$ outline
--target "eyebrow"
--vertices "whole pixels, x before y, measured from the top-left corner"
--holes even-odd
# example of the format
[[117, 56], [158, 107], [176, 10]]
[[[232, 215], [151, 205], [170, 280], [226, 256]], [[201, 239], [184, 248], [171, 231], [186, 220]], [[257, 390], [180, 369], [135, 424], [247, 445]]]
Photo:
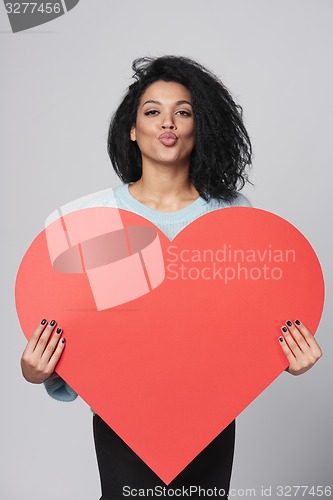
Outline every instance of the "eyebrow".
[[[181, 100], [174, 103], [178, 106], [179, 105], [186, 104], [190, 105], [192, 108], [192, 104], [189, 101], [185, 100]], [[146, 104], [150, 103], [154, 104], [161, 105], [161, 102], [154, 100], [147, 100], [147, 101], [143, 103], [142, 107]]]

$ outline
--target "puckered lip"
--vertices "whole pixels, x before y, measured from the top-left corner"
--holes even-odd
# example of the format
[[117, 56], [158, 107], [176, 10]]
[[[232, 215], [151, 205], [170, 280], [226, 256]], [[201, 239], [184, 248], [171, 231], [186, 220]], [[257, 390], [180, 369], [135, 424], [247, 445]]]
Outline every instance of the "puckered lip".
[[170, 132], [165, 132], [159, 136], [159, 139], [173, 139], [177, 140], [178, 138], [174, 133]]

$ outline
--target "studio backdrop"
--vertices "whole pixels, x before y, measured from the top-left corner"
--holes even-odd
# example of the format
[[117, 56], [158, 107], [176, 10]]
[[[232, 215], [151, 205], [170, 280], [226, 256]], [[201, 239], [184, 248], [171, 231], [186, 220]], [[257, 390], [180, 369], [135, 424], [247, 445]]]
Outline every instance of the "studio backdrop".
[[332, 27], [333, 5], [330, 0], [209, 0], [205, 2], [184, 0], [171, 4], [152, 1], [63, 1], [58, 2], [14, 3], [4, 1], [0, 5], [1, 116], [2, 289], [1, 299], [2, 337], [1, 384], [2, 388], [1, 437], [2, 472], [0, 486], [1, 498], [35, 500], [97, 499], [100, 492], [98, 472], [92, 437], [92, 414], [87, 404], [79, 399], [72, 403], [61, 403], [50, 399], [42, 385], [30, 385], [23, 379], [20, 368], [20, 358], [26, 344], [16, 315], [14, 289], [17, 270], [30, 243], [44, 228], [47, 217], [57, 208], [86, 195], [120, 185], [106, 152], [107, 124], [132, 80], [131, 62], [138, 57], [170, 54], [187, 56], [198, 61], [219, 76], [243, 109], [245, 123], [253, 145], [254, 157], [249, 183], [242, 191], [255, 207], [269, 211], [285, 219], [298, 228], [311, 243], [321, 263], [325, 278], [326, 294], [325, 308], [316, 336], [324, 355], [311, 371], [297, 378], [283, 372], [237, 419], [236, 446], [230, 496], [290, 496], [308, 498], [331, 495], [333, 448], [331, 428], [333, 406], [330, 385], [333, 376], [331, 311], [332, 305], [332, 242], [331, 219], [332, 145], [333, 79], [332, 56], [333, 36]]

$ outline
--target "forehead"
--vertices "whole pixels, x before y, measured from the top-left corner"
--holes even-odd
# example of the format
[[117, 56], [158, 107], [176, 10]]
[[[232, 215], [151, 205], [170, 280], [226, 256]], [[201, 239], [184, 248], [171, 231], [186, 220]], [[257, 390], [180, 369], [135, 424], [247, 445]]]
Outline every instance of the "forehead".
[[140, 102], [143, 103], [147, 100], [154, 100], [162, 102], [165, 101], [175, 101], [186, 100], [191, 102], [191, 95], [187, 88], [179, 83], [175, 82], [156, 81], [147, 87], [141, 97]]

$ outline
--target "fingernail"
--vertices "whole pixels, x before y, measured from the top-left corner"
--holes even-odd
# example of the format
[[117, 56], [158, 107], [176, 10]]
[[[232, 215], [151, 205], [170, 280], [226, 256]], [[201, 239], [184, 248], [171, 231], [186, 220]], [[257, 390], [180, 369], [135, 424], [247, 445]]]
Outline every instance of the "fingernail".
[[299, 320], [297, 319], [296, 318], [295, 323], [296, 325], [300, 325], [301, 324]]
[[41, 322], [42, 325], [45, 325], [47, 321], [45, 320], [47, 319], [43, 319]]
[[54, 326], [56, 323], [55, 319], [54, 321], [53, 319], [50, 323], [50, 326]]
[[62, 338], [61, 341], [63, 343], [65, 343], [65, 338]]
[[279, 341], [282, 342], [283, 342], [283, 337], [279, 337]]
[[62, 330], [61, 328], [57, 328], [56, 333], [59, 334], [63, 331]]
[[290, 328], [292, 326], [292, 322], [288, 320], [286, 323]]
[[284, 326], [281, 328], [284, 333], [288, 332], [287, 331], [287, 328]]

